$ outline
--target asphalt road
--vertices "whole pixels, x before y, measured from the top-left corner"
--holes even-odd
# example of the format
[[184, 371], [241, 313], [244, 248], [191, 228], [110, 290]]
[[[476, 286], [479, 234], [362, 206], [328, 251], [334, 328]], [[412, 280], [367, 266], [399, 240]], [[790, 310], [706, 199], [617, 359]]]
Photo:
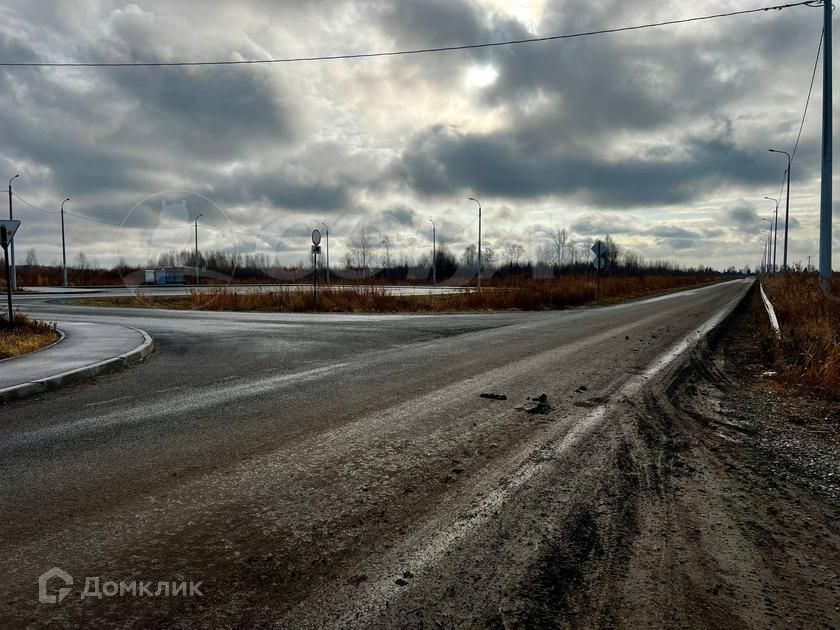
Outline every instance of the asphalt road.
[[[126, 324], [148, 331], [160, 345], [159, 352], [138, 368], [0, 407], [0, 626], [96, 623], [99, 627], [212, 626], [507, 626], [511, 620], [526, 624], [559, 602], [557, 584], [574, 583], [575, 554], [597, 553], [591, 530], [632, 486], [623, 464], [633, 453], [624, 418], [644, 390], [662, 386], [681, 349], [748, 289], [749, 281], [738, 281], [615, 306], [552, 312], [415, 316], [237, 314], [94, 308], [32, 301], [23, 307], [38, 317]], [[108, 581], [201, 581], [202, 596], [113, 596], [80, 598], [87, 577]], [[56, 566], [74, 576], [73, 592], [59, 605], [38, 603], [37, 576]], [[602, 542], [612, 534], [601, 526], [596, 537]], [[504, 400], [481, 398], [482, 393], [504, 394]]]

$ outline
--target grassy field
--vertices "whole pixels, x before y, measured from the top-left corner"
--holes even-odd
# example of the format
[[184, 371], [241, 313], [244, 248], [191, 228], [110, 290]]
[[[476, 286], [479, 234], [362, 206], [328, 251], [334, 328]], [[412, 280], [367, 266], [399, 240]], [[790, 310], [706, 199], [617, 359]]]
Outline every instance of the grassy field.
[[0, 360], [21, 355], [41, 349], [58, 340], [59, 334], [52, 325], [42, 322], [32, 320], [18, 313], [15, 318], [15, 326], [11, 329], [7, 327], [6, 319], [0, 318]]
[[[380, 313], [485, 311], [496, 310], [540, 310], [562, 308], [594, 303], [596, 299], [596, 282], [591, 275], [569, 275], [550, 280], [530, 279], [498, 283], [484, 290], [442, 295], [397, 296], [389, 294], [384, 288], [373, 286], [346, 287], [339, 290], [318, 289], [318, 310], [322, 312]], [[140, 294], [133, 298], [89, 299], [83, 302], [92, 305], [123, 306], [230, 311], [303, 312], [313, 311], [312, 293], [308, 290], [280, 288], [251, 293], [227, 289], [196, 292], [184, 297], [157, 297]], [[720, 277], [701, 275], [606, 276], [601, 282], [601, 302], [613, 302], [718, 281]]]
[[[825, 296], [820, 289], [816, 274], [781, 274], [776, 277], [765, 278], [762, 282], [776, 311], [781, 330], [777, 360], [779, 375], [789, 383], [802, 385], [836, 399], [840, 399], [840, 298]], [[840, 278], [834, 278], [833, 295], [840, 296]]]

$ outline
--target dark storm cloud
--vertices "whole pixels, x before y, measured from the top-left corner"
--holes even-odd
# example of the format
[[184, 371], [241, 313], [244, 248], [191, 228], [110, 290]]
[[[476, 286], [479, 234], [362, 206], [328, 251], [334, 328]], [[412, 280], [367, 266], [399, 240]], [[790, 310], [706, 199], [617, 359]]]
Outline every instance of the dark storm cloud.
[[[4, 129], [2, 151], [22, 174], [21, 189], [49, 206], [70, 195], [79, 212], [110, 222], [120, 222], [132, 205], [149, 194], [173, 188], [212, 191], [225, 179], [218, 176], [218, 163], [252, 159], [266, 150], [289, 145], [300, 121], [272, 73], [258, 67], [245, 72], [182, 68], [133, 68], [122, 71], [59, 71], [32, 69], [3, 72], [11, 89], [0, 92], [0, 128]], [[68, 51], [78, 59], [165, 60], [173, 45], [191, 45], [165, 21], [154, 22], [150, 14], [132, 7], [111, 13], [99, 39], [74, 41]], [[302, 177], [274, 180], [267, 177], [246, 182], [249, 200], [275, 199], [290, 208], [340, 207], [349, 199], [345, 182], [321, 182]], [[15, 15], [0, 24], [0, 59], [20, 61], [62, 58], [44, 48], [61, 40], [65, 33], [43, 29], [32, 35], [32, 23]], [[56, 28], [67, 28], [73, 20], [57, 23]]]
[[482, 11], [473, 3], [460, 0], [398, 0], [380, 6], [374, 10], [384, 32], [410, 45], [437, 46], [451, 45], [455, 43], [483, 41], [486, 31], [482, 17]]
[[230, 191], [220, 191], [220, 198], [241, 203], [254, 202], [268, 203], [277, 207], [299, 210], [334, 210], [342, 207], [349, 201], [349, 187], [339, 182], [311, 181], [304, 179], [295, 179], [284, 173], [268, 173], [232, 179]]
[[672, 249], [679, 250], [685, 250], [694, 248], [697, 244], [696, 239], [670, 239], [666, 242]]
[[146, 68], [116, 75], [115, 82], [132, 106], [129, 116], [136, 121], [142, 132], [152, 132], [164, 142], [203, 156], [221, 159], [233, 159], [261, 146], [287, 142], [293, 137], [294, 123], [292, 111], [269, 83], [264, 70], [244, 72], [214, 71], [178, 68], [150, 69]]
[[416, 213], [411, 208], [404, 206], [397, 207], [386, 209], [383, 213], [385, 218], [399, 225], [406, 226], [412, 225], [415, 221]]
[[632, 226], [622, 223], [614, 217], [587, 217], [572, 223], [571, 228], [575, 233], [586, 235], [624, 234], [634, 232]]
[[758, 232], [762, 227], [762, 222], [753, 206], [749, 205], [740, 205], [728, 210], [724, 210], [723, 215], [723, 219], [725, 224], [731, 225], [740, 231], [751, 233]]
[[669, 225], [665, 225], [657, 226], [646, 230], [646, 233], [661, 239], [694, 240], [700, 239], [702, 234], [677, 226]]
[[393, 169], [408, 187], [425, 195], [449, 195], [466, 190], [512, 198], [531, 198], [552, 195], [579, 195], [597, 204], [619, 206], [675, 204], [692, 200], [720, 185], [769, 183], [774, 180], [769, 158], [763, 154], [741, 149], [725, 136], [714, 138], [687, 137], [681, 141], [682, 156], [669, 159], [643, 159], [633, 156], [623, 160], [610, 160], [578, 152], [547, 149], [543, 152], [536, 152], [516, 135], [516, 131], [485, 134], [467, 134], [442, 126], [434, 126], [414, 138]]

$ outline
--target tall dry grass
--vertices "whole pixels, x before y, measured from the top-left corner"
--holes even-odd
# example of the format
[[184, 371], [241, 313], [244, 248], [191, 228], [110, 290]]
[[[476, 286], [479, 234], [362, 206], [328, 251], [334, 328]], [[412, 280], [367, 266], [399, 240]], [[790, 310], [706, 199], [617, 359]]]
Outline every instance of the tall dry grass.
[[59, 336], [53, 325], [31, 319], [21, 314], [15, 313], [15, 327], [7, 328], [7, 318], [0, 316], [0, 359], [18, 356], [40, 349], [58, 340]]
[[[778, 317], [781, 331], [779, 365], [779, 370], [784, 378], [791, 382], [800, 384], [836, 399], [840, 399], [840, 297], [829, 298], [820, 290], [817, 274], [798, 274], [780, 275], [762, 280]], [[833, 285], [833, 296], [840, 296], [840, 279], [835, 278]]]
[[[596, 279], [590, 275], [579, 274], [550, 279], [520, 279], [489, 287], [484, 290], [438, 295], [392, 295], [385, 288], [374, 286], [354, 286], [337, 289], [318, 289], [318, 310], [326, 312], [438, 312], [500, 310], [539, 310], [569, 307], [592, 303], [596, 300]], [[218, 289], [205, 292], [192, 291], [189, 299], [191, 308], [211, 310], [302, 312], [313, 310], [312, 291], [281, 287], [276, 289], [253, 292], [243, 292], [233, 289]], [[699, 274], [694, 275], [620, 276], [608, 277], [601, 279], [601, 301], [609, 302], [712, 282], [721, 278]], [[147, 298], [140, 298], [142, 302], [136, 305], [151, 305]]]

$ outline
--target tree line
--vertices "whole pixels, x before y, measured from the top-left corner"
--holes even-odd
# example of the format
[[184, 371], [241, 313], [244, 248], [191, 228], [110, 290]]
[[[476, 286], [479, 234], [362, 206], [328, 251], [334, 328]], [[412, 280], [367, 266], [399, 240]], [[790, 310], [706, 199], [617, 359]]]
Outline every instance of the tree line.
[[[361, 229], [348, 239], [342, 257], [330, 261], [330, 271], [346, 279], [429, 282], [434, 275], [439, 282], [450, 280], [470, 281], [478, 272], [478, 249], [476, 244], [468, 244], [457, 256], [446, 242], [437, 243], [433, 262], [431, 248], [417, 257], [398, 251], [392, 239]], [[302, 259], [293, 264], [281, 263], [278, 256], [272, 257], [263, 252], [243, 253], [214, 249], [199, 251], [198, 260], [194, 249], [163, 251], [147, 260], [145, 265], [131, 265], [123, 257], [112, 268], [104, 268], [83, 252], [78, 252], [67, 266], [75, 283], [84, 284], [108, 275], [124, 278], [148, 268], [183, 268], [187, 277], [196, 266], [206, 274], [247, 281], [296, 280], [312, 275], [312, 259]], [[572, 239], [565, 228], [557, 228], [534, 247], [530, 257], [523, 244], [512, 242], [500, 249], [483, 246], [481, 254], [482, 278], [504, 278], [521, 276], [546, 278], [569, 273], [594, 273], [591, 249], [594, 239]], [[606, 265], [602, 273], [608, 275], [648, 274], [715, 273], [711, 268], [686, 268], [669, 261], [647, 261], [636, 251], [620, 246], [609, 234], [602, 239], [606, 247]], [[22, 282], [39, 279], [46, 285], [48, 276], [61, 271], [60, 264], [39, 265], [36, 250], [30, 247], [18, 269]], [[322, 254], [319, 258], [319, 274], [325, 273], [326, 262], [322, 245]], [[750, 273], [749, 267], [737, 271], [733, 266], [723, 273]]]

